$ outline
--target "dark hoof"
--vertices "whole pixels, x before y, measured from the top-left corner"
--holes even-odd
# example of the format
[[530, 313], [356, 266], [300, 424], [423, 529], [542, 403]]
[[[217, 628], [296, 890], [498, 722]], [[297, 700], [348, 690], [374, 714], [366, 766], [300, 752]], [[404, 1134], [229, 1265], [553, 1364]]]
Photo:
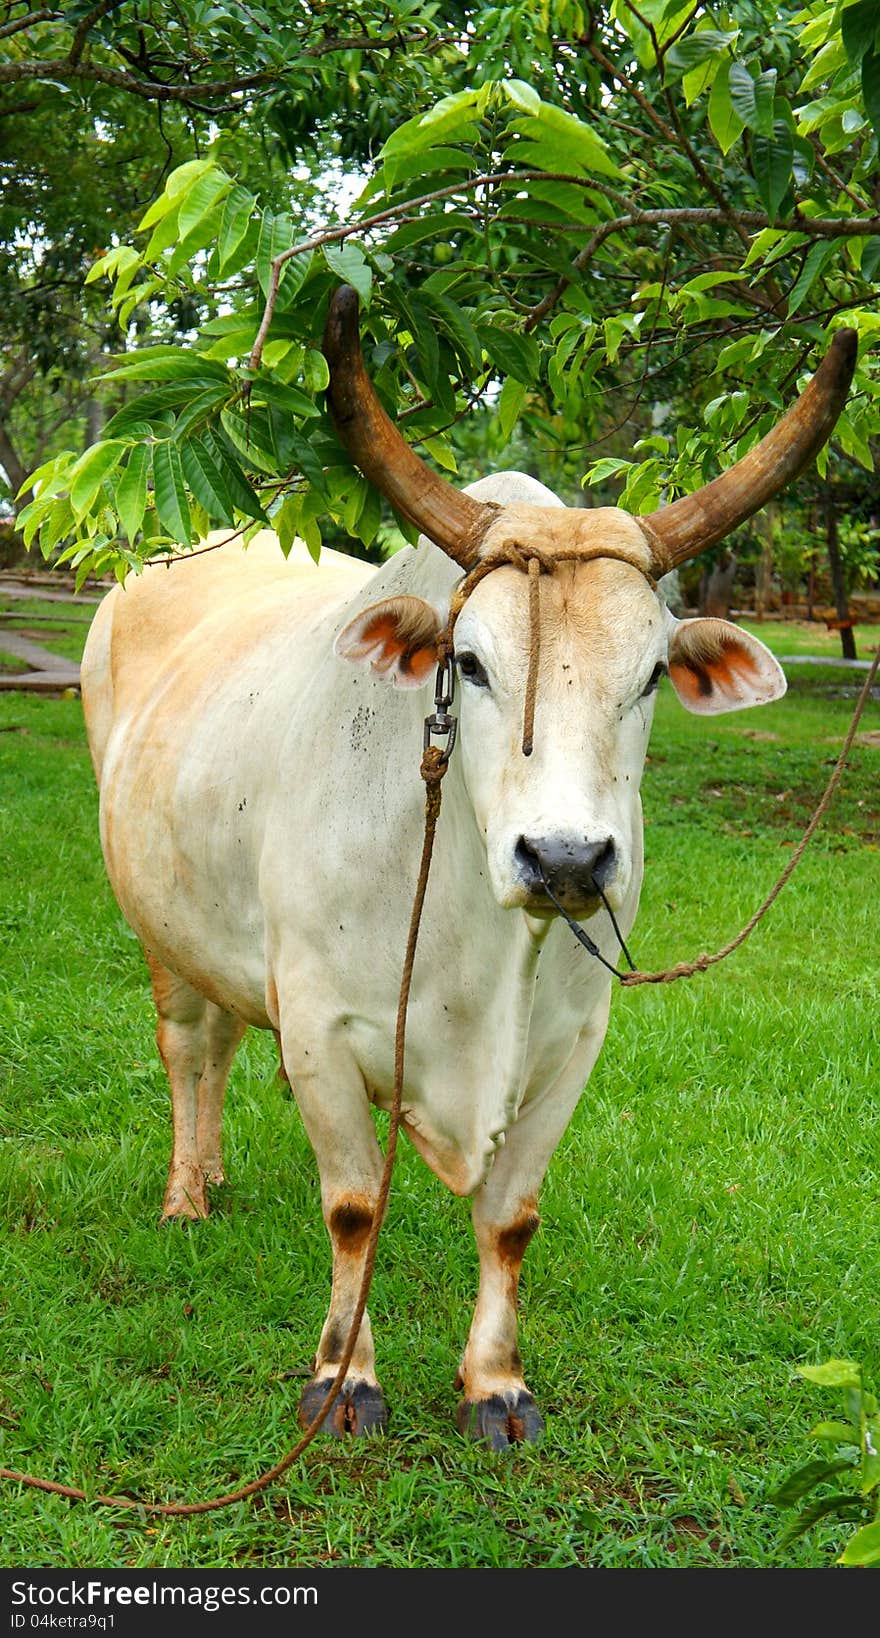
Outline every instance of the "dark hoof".
[[464, 1436], [476, 1441], [486, 1441], [494, 1451], [506, 1450], [517, 1444], [538, 1442], [543, 1430], [543, 1420], [530, 1394], [523, 1390], [506, 1398], [498, 1394], [479, 1401], [462, 1400], [457, 1407], [456, 1419], [459, 1430]]
[[[387, 1428], [388, 1414], [383, 1394], [379, 1385], [361, 1381], [347, 1381], [340, 1391], [319, 1430], [337, 1438], [384, 1432]], [[308, 1427], [323, 1408], [332, 1384], [332, 1378], [310, 1381], [302, 1393], [299, 1409], [299, 1423], [304, 1428]]]

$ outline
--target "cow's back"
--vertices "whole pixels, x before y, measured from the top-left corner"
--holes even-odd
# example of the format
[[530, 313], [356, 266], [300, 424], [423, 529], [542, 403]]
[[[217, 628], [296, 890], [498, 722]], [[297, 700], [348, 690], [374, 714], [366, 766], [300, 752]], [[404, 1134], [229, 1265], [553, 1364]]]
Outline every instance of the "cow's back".
[[[266, 631], [267, 603], [278, 613], [296, 603], [305, 609], [325, 600], [330, 604], [353, 593], [375, 571], [361, 561], [327, 550], [317, 567], [299, 540], [285, 559], [276, 536], [269, 530], [258, 533], [246, 549], [237, 541], [164, 564], [154, 564], [109, 592], [95, 616], [86, 642], [81, 669], [82, 696], [90, 750], [99, 783], [107, 744], [114, 727], [133, 716], [186, 645], [196, 659], [202, 636], [206, 653], [217, 652], [216, 644], [225, 642], [240, 650]], [[221, 533], [207, 537], [209, 546], [227, 537]]]

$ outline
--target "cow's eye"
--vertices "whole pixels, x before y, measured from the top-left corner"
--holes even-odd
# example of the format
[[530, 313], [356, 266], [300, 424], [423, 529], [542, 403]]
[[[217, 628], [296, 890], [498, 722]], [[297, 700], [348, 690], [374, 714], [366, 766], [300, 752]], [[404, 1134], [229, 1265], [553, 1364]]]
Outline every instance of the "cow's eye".
[[483, 666], [474, 654], [466, 651], [456, 656], [459, 675], [478, 687], [488, 688], [489, 683], [487, 674]]
[[646, 685], [642, 691], [641, 698], [647, 698], [656, 691], [661, 677], [667, 673], [668, 667], [662, 662], [657, 662], [654, 667]]

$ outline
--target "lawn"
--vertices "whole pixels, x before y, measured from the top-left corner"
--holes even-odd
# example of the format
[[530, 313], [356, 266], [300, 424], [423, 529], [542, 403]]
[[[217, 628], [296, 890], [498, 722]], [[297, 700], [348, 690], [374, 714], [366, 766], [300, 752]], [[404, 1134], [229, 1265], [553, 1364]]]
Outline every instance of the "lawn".
[[[813, 1423], [838, 1411], [836, 1396], [793, 1377], [796, 1364], [851, 1356], [880, 1387], [875, 1295], [880, 1287], [877, 1084], [880, 983], [876, 943], [880, 801], [877, 703], [871, 704], [834, 808], [769, 918], [727, 964], [678, 986], [618, 992], [605, 1051], [549, 1171], [523, 1278], [521, 1345], [527, 1378], [547, 1417], [543, 1444], [497, 1457], [455, 1433], [453, 1376], [474, 1300], [476, 1266], [467, 1213], [402, 1142], [371, 1302], [381, 1374], [392, 1413], [388, 1437], [356, 1445], [322, 1442], [255, 1503], [187, 1522], [120, 1516], [7, 1486], [0, 1507], [0, 1562], [6, 1566], [814, 1566], [832, 1564], [851, 1528], [824, 1523], [802, 1541], [780, 1547], [785, 1518], [767, 1499], [783, 1475], [821, 1451], [807, 1437]], [[98, 849], [95, 794], [78, 700], [0, 694], [0, 1197], [0, 1463], [92, 1488], [188, 1500], [238, 1485], [274, 1462], [296, 1437], [296, 1405], [327, 1304], [329, 1265], [314, 1164], [294, 1105], [277, 1079], [272, 1039], [250, 1033], [232, 1071], [226, 1139], [230, 1182], [210, 1220], [191, 1231], [157, 1226], [171, 1131], [143, 958], [113, 902]], [[778, 875], [826, 780], [864, 674], [804, 664], [789, 667], [790, 692], [779, 705], [714, 720], [686, 715], [664, 685], [644, 784], [648, 874], [632, 952], [644, 968], [718, 947], [742, 925]], [[752, 627], [779, 653], [792, 654], [804, 628]], [[71, 623], [61, 637], [70, 658], [87, 627]], [[880, 632], [857, 635], [861, 655]]]

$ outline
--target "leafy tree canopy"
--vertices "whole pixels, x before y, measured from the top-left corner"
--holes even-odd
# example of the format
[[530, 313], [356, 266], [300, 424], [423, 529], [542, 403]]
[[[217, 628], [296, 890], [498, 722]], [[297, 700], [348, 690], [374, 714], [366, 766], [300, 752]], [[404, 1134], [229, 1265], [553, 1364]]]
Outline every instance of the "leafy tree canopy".
[[[316, 553], [328, 518], [368, 543], [381, 527], [381, 502], [340, 451], [323, 404], [327, 373], [319, 347], [331, 291], [345, 280], [361, 293], [367, 361], [384, 401], [425, 454], [455, 471], [455, 430], [480, 403], [490, 412], [498, 452], [520, 424], [536, 429], [547, 464], [571, 462], [597, 492], [622, 482], [621, 503], [637, 513], [703, 482], [764, 434], [842, 323], [859, 331], [860, 371], [836, 436], [846, 456], [870, 469], [878, 422], [876, 279], [880, 265], [876, 132], [880, 121], [880, 18], [873, 0], [796, 7], [752, 0], [722, 8], [660, 0], [589, 7], [567, 0], [531, 6], [415, 7], [358, 15], [370, 44], [333, 37], [365, 123], [356, 156], [363, 186], [343, 220], [304, 216], [292, 191], [286, 204], [220, 145], [173, 170], [133, 231], [92, 262], [88, 287], [108, 292], [120, 354], [103, 390], [121, 402], [100, 441], [85, 452], [63, 451], [36, 474], [37, 495], [21, 516], [27, 538], [89, 570], [138, 568], [146, 557], [188, 546], [213, 525], [246, 530], [270, 519], [286, 545], [299, 533]], [[300, 85], [290, 56], [288, 143], [323, 140], [325, 155], [344, 153], [346, 99]], [[178, 301], [198, 317], [194, 341], [129, 350], [140, 315]], [[287, 52], [282, 10], [182, 6], [210, 31], [214, 14], [246, 13], [249, 48]], [[584, 448], [626, 421], [643, 433], [627, 457]], [[131, 5], [101, 9], [98, 57], [104, 53]], [[336, 25], [331, 7], [310, 10], [328, 39]], [[223, 97], [198, 61], [202, 97]], [[390, 46], [390, 24], [410, 35], [401, 55]], [[380, 39], [389, 56], [379, 71], [373, 47]]]

